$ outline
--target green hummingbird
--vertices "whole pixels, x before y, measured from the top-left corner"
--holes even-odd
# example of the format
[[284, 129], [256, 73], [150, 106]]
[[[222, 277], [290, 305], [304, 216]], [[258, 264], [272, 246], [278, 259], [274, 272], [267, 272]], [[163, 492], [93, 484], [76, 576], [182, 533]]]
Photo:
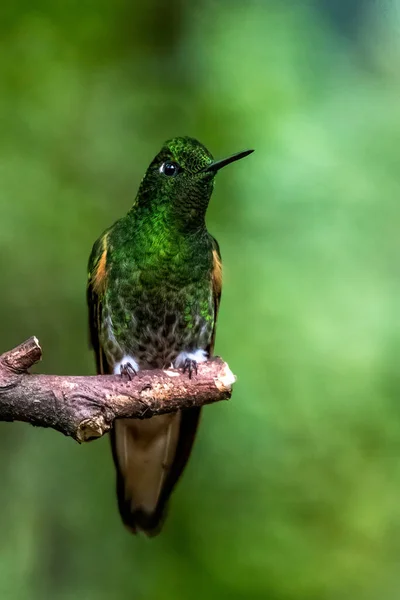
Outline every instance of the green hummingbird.
[[[134, 375], [140, 369], [168, 368], [172, 366], [188, 371], [188, 376], [197, 371], [197, 364], [206, 360], [213, 352], [222, 281], [221, 255], [217, 241], [207, 231], [205, 217], [217, 171], [227, 165], [250, 154], [251, 149], [215, 162], [209, 151], [197, 140], [187, 137], [178, 137], [166, 142], [148, 168], [141, 182], [134, 204], [128, 213], [103, 233], [94, 245], [89, 259], [87, 295], [91, 344], [95, 352], [97, 373]], [[199, 407], [143, 420], [117, 419], [110, 436], [117, 475], [117, 492], [119, 509], [123, 522], [132, 532], [143, 531], [148, 535], [155, 535], [162, 527], [168, 499], [188, 460], [194, 440], [200, 416]]]

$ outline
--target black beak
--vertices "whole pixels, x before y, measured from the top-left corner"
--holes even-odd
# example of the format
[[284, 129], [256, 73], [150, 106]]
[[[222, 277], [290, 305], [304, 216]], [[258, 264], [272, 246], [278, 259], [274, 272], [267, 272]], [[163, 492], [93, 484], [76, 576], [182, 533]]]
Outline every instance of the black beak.
[[242, 151], [224, 159], [214, 161], [200, 171], [200, 173], [205, 172], [210, 172], [212, 171], [216, 172], [227, 165], [243, 158], [255, 151], [251, 149], [251, 150]]

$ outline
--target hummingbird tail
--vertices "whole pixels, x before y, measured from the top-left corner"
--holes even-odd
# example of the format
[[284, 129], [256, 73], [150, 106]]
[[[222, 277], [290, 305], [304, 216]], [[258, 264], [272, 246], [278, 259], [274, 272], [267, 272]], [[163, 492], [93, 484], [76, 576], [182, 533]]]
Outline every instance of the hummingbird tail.
[[159, 416], [144, 420], [122, 419], [116, 421], [111, 436], [113, 455], [117, 471], [117, 492], [120, 514], [125, 525], [134, 533], [142, 531], [151, 537], [159, 533], [164, 521], [168, 499], [188, 460], [194, 439], [200, 414], [200, 409], [190, 409], [183, 412]]

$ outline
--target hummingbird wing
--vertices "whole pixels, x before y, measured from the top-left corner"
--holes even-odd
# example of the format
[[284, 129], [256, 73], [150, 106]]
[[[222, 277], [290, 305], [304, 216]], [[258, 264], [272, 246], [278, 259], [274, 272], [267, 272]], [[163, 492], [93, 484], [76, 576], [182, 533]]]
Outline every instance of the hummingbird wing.
[[212, 237], [213, 245], [213, 260], [212, 283], [213, 288], [214, 310], [214, 319], [212, 335], [210, 344], [207, 350], [210, 358], [213, 355], [216, 332], [216, 326], [220, 303], [222, 290], [222, 260], [219, 245], [216, 239]]
[[108, 231], [95, 242], [89, 259], [88, 272], [87, 297], [87, 301], [89, 313], [89, 342], [95, 353], [97, 372], [100, 374], [107, 374], [112, 373], [112, 369], [108, 364], [103, 350], [99, 338], [102, 314], [102, 299], [106, 288], [107, 272], [107, 243]]

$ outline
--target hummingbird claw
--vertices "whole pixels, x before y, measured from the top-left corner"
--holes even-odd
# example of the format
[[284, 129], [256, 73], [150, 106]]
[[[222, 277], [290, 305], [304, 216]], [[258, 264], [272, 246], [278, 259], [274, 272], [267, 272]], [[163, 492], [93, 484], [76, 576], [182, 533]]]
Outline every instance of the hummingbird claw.
[[130, 362], [129, 362], [122, 364], [120, 368], [120, 373], [121, 377], [126, 377], [131, 381], [133, 377], [137, 375], [137, 372]]
[[187, 370], [188, 371], [189, 379], [193, 378], [191, 377], [193, 372], [197, 375], [198, 370], [197, 365], [197, 361], [189, 358], [186, 358], [186, 359], [183, 366], [183, 372], [184, 374]]

